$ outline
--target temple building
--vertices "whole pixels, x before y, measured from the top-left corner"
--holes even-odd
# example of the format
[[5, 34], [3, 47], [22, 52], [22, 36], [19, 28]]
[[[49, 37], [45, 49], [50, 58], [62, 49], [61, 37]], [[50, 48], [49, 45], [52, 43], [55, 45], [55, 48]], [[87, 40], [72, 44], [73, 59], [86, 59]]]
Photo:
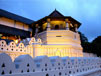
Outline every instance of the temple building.
[[34, 50], [33, 49], [34, 53], [35, 56], [46, 55], [50, 57], [51, 56], [58, 56], [62, 57], [66, 56], [73, 57], [82, 57], [83, 55], [83, 50], [82, 52], [83, 48], [81, 46], [80, 35], [79, 37], [78, 31], [77, 31], [81, 24], [81, 23], [69, 16], [65, 16], [61, 14], [61, 13], [56, 10], [54, 10], [50, 15], [43, 18], [33, 23], [34, 27], [33, 29], [36, 31], [34, 31], [35, 35], [35, 39], [36, 39], [40, 38], [42, 43], [38, 44], [34, 43], [36, 44], [33, 44]]
[[17, 15], [4, 10], [0, 9], [0, 39], [5, 39], [7, 41], [15, 40], [21, 38], [19, 39], [23, 39], [29, 37], [30, 37], [30, 35], [32, 31], [31, 23], [35, 22], [34, 21], [23, 17]]
[[[19, 36], [23, 39], [17, 45], [17, 43], [13, 41], [8, 44], [6, 40], [0, 40], [0, 76], [101, 76], [101, 57], [94, 57], [94, 55], [89, 55], [89, 52], [85, 57], [81, 44], [80, 37], [78, 32], [79, 26], [80, 28], [81, 23], [69, 16], [65, 16], [60, 13], [56, 10], [54, 10], [51, 14], [35, 22], [29, 20], [22, 17], [17, 16], [13, 14], [3, 11], [3, 13], [0, 12], [0, 34], [4, 34], [0, 37], [3, 38], [2, 36], [9, 37], [6, 39], [17, 40], [14, 38], [16, 34], [16, 36]], [[25, 21], [27, 20], [28, 22]], [[33, 31], [33, 35], [32, 33]]]
[[[81, 23], [74, 19], [70, 16], [65, 16], [61, 14], [61, 13], [56, 10], [55, 10], [49, 15], [37, 21], [30, 20], [26, 18], [13, 14], [3, 10], [0, 10], [0, 35], [3, 35], [1, 36], [0, 45], [0, 53], [4, 52], [11, 56], [11, 57], [13, 60], [18, 56], [26, 54], [28, 54], [33, 57], [44, 55], [47, 55], [48, 57], [53, 56], [58, 56], [63, 57], [67, 56], [72, 57], [83, 57], [83, 49], [81, 45], [80, 37], [78, 31], [79, 26], [80, 28]], [[21, 43], [16, 43], [17, 38], [19, 38], [19, 36], [23, 39], [19, 42]], [[8, 45], [6, 40], [12, 40], [15, 42], [10, 42]], [[33, 36], [32, 38], [32, 34], [33, 32]], [[5, 40], [2, 40], [3, 39]]]

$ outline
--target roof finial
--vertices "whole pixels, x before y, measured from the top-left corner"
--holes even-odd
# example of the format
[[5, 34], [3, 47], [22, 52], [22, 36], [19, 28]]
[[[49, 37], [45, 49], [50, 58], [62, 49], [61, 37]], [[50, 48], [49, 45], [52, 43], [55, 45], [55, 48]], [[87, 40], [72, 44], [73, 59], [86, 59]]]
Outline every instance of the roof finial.
[[58, 11], [56, 9], [55, 7], [55, 11]]

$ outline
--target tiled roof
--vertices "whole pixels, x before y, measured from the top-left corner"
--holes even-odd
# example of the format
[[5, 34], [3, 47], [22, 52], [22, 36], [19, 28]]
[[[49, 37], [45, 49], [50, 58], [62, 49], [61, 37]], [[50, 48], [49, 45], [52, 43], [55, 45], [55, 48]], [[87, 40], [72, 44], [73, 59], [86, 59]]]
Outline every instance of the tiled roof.
[[24, 17], [11, 13], [2, 9], [0, 9], [0, 16], [7, 17], [7, 18], [12, 19], [17, 21], [22, 22], [26, 24], [30, 24], [34, 22], [34, 21]]

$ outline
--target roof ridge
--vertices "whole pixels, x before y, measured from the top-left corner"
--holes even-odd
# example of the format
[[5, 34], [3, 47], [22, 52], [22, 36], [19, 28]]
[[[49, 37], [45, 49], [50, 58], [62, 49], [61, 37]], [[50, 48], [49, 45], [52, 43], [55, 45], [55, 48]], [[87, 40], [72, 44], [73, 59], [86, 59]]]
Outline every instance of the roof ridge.
[[48, 15], [51, 17], [64, 17], [64, 15], [59, 12], [59, 11], [55, 9], [51, 14]]

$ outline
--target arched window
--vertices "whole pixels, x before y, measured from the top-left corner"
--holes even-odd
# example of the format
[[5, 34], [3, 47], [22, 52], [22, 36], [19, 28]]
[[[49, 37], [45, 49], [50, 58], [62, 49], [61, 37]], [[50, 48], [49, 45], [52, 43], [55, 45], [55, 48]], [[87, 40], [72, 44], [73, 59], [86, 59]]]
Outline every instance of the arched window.
[[58, 30], [59, 29], [59, 25], [55, 25], [55, 30]]

